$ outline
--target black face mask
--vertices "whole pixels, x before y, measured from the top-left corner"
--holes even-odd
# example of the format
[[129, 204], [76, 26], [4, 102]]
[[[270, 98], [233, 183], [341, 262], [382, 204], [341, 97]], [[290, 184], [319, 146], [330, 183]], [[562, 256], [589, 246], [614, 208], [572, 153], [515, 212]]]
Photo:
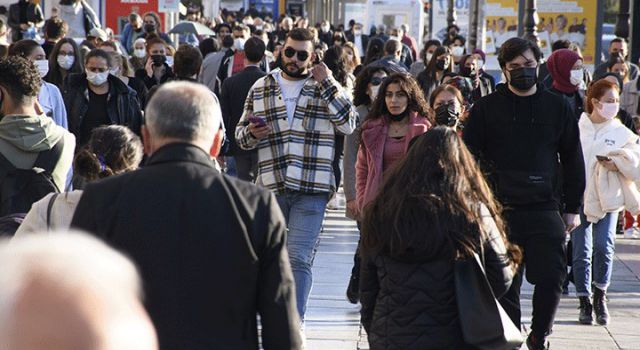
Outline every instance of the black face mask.
[[276, 61], [278, 67], [285, 73], [290, 77], [295, 78], [295, 79], [299, 78], [303, 79], [308, 77], [309, 75], [308, 70], [306, 74], [302, 72], [303, 70], [298, 67], [298, 68], [299, 69], [292, 73], [288, 70], [287, 71], [286, 66], [282, 58], [283, 53], [281, 52]]
[[447, 65], [446, 64], [446, 60], [442, 59], [438, 59], [436, 62], [436, 68], [441, 71], [446, 69]]
[[454, 103], [448, 103], [440, 106], [435, 110], [436, 116], [435, 118], [437, 125], [444, 125], [450, 127], [455, 126], [459, 118], [459, 112], [457, 111]]
[[166, 62], [166, 56], [162, 55], [152, 55], [150, 56], [151, 58], [154, 66], [163, 66]]
[[389, 114], [390, 121], [391, 120], [395, 122], [398, 122], [402, 120], [407, 116], [409, 112], [408, 108], [401, 113], [397, 115], [394, 115], [390, 113]]
[[509, 84], [514, 88], [520, 91], [527, 91], [533, 87], [537, 82], [537, 67], [523, 67], [515, 69], [509, 71], [510, 75]]
[[475, 80], [477, 76], [477, 73], [475, 69], [472, 70], [471, 68], [467, 67], [461, 67], [460, 70], [460, 74], [465, 77], [467, 77], [473, 80]]
[[145, 32], [150, 33], [155, 32], [156, 30], [156, 26], [153, 24], [145, 24], [144, 27]]

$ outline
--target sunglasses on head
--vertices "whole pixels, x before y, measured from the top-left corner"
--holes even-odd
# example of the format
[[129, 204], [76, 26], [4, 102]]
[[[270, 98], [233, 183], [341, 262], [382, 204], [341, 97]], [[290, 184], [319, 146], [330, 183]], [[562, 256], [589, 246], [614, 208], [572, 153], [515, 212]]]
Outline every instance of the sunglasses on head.
[[287, 47], [284, 51], [285, 56], [289, 58], [291, 58], [295, 55], [297, 54], [297, 59], [300, 61], [306, 61], [310, 55], [309, 52], [303, 50], [301, 51], [297, 51], [291, 47]]
[[385, 79], [383, 78], [376, 77], [372, 78], [370, 83], [374, 86], [377, 86], [383, 83]]

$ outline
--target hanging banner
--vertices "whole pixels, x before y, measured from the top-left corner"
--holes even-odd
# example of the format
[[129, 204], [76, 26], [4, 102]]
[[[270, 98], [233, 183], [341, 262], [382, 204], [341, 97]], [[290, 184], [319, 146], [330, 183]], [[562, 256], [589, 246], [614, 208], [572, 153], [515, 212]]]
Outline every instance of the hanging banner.
[[537, 5], [539, 20], [538, 30], [541, 39], [547, 40], [547, 45], [541, 47], [545, 56], [548, 57], [551, 53], [551, 46], [555, 41], [566, 39], [575, 44], [581, 49], [585, 65], [594, 65], [596, 52], [596, 29], [598, 1], [592, 0], [539, 0]]
[[158, 12], [163, 13], [176, 13], [180, 11], [180, 0], [158, 0]]
[[484, 41], [481, 47], [486, 54], [485, 70], [500, 70], [497, 58], [497, 54], [502, 44], [507, 40], [513, 37], [517, 37], [518, 27], [518, 0], [486, 0], [483, 8], [484, 18], [484, 36]]
[[[442, 42], [445, 38], [447, 34], [447, 24], [448, 0], [432, 0], [432, 29], [431, 38], [440, 40]], [[456, 12], [456, 24], [460, 29], [460, 35], [467, 37], [469, 32], [468, 28], [469, 24], [469, 18], [470, 0], [455, 0], [454, 5]]]

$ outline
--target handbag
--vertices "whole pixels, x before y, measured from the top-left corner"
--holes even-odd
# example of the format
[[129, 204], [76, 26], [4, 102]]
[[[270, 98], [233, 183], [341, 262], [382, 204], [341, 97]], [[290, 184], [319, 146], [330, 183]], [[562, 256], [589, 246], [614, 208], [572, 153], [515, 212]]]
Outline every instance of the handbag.
[[[524, 340], [520, 331], [515, 325], [495, 297], [484, 270], [483, 263], [476, 252], [473, 257], [455, 261], [454, 274], [455, 288], [459, 318], [464, 342], [469, 345], [481, 350], [509, 350], [520, 347]], [[480, 244], [483, 261], [484, 255], [482, 244]]]

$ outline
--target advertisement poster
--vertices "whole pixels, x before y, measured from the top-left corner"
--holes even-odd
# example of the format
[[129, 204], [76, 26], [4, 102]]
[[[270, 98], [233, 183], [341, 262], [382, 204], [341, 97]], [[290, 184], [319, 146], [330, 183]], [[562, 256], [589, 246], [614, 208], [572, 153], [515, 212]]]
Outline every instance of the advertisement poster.
[[497, 59], [497, 54], [502, 44], [510, 38], [518, 36], [518, 6], [519, 0], [486, 0], [483, 8], [484, 18], [484, 28], [481, 29], [484, 31], [484, 41], [482, 44], [482, 49], [486, 54], [485, 70], [499, 70], [499, 65]]
[[158, 12], [163, 13], [174, 13], [179, 12], [180, 6], [180, 0], [159, 0], [158, 7]]
[[[448, 0], [432, 0], [432, 39], [436, 39], [443, 41], [446, 36], [448, 4]], [[454, 4], [456, 11], [456, 24], [460, 29], [460, 35], [467, 37], [468, 35], [470, 0], [455, 0]]]
[[[128, 21], [128, 17], [130, 13], [135, 12], [141, 14], [143, 14], [150, 11], [157, 12], [158, 8], [158, 0], [109, 0], [109, 6], [105, 6], [106, 13], [105, 18], [106, 26], [112, 28], [116, 33], [120, 33]], [[161, 21], [164, 23], [164, 14], [160, 12]]]
[[545, 40], [547, 45], [541, 47], [545, 56], [548, 57], [551, 53], [551, 44], [558, 40], [566, 39], [577, 45], [581, 49], [585, 65], [595, 65], [596, 43], [597, 1], [591, 0], [538, 0], [538, 13], [539, 19], [538, 30], [540, 38]]

